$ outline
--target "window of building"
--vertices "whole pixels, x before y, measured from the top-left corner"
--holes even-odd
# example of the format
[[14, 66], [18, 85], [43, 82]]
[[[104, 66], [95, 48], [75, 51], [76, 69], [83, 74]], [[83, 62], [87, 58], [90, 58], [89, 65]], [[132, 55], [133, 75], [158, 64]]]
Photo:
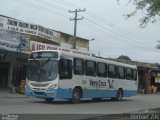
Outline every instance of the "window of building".
[[133, 69], [129, 68], [126, 68], [126, 79], [128, 80], [132, 80], [133, 78]]
[[83, 59], [75, 58], [74, 61], [74, 74], [79, 75], [84, 75], [84, 60]]
[[108, 67], [108, 77], [113, 78], [117, 78], [116, 65], [109, 64]]
[[60, 79], [71, 79], [72, 77], [72, 61], [70, 60], [65, 59], [61, 59], [59, 63], [59, 67]]
[[125, 79], [125, 68], [121, 66], [117, 66], [117, 69], [118, 79]]
[[96, 62], [88, 60], [86, 60], [85, 63], [85, 75], [88, 76], [96, 76]]
[[107, 77], [107, 65], [104, 63], [97, 63], [97, 76], [100, 77]]

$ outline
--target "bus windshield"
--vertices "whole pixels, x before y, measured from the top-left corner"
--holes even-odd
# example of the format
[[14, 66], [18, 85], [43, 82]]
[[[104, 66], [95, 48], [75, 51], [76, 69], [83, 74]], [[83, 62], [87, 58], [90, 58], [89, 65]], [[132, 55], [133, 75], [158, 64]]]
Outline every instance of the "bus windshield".
[[33, 81], [42, 82], [55, 80], [57, 76], [58, 72], [58, 61], [56, 60], [44, 59], [42, 60], [29, 60], [27, 71], [27, 79]]

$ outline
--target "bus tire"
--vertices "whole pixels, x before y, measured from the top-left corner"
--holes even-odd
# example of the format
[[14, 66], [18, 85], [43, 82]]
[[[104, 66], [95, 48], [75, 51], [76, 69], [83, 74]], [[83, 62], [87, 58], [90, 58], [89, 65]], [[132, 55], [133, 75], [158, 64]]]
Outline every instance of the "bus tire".
[[81, 90], [77, 88], [76, 87], [73, 91], [72, 96], [72, 100], [71, 98], [72, 103], [76, 104], [79, 103], [80, 103], [80, 99], [82, 94]]
[[51, 98], [45, 98], [45, 101], [49, 103], [50, 103], [55, 99]]
[[123, 97], [123, 90], [122, 89], [118, 89], [117, 93], [116, 98], [117, 101], [121, 101]]
[[123, 90], [122, 89], [118, 89], [116, 96], [117, 97], [112, 97], [111, 100], [116, 101], [121, 101], [123, 97]]

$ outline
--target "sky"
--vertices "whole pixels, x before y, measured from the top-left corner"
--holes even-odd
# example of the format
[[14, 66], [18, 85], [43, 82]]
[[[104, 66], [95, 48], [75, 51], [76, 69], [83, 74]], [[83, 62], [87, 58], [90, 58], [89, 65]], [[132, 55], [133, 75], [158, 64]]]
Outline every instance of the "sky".
[[159, 28], [160, 24], [160, 20], [154, 24], [150, 23], [143, 29], [139, 27], [139, 19], [144, 15], [145, 11], [139, 12], [134, 16], [128, 19], [126, 19], [125, 15], [133, 11], [136, 7], [131, 4], [127, 4], [129, 0], [120, 0], [118, 3], [117, 0], [0, 0], [0, 14], [15, 18], [27, 22], [37, 24], [59, 31], [73, 35], [74, 27], [74, 21], [70, 21], [70, 18], [74, 18], [74, 13], [69, 13], [69, 10], [73, 11], [76, 9], [82, 9], [86, 8], [84, 12], [79, 12], [78, 15], [79, 18], [84, 17], [84, 20], [78, 20], [77, 25], [77, 36], [83, 38], [90, 40], [90, 50], [97, 55], [107, 58], [117, 58], [122, 55], [125, 55], [131, 58], [132, 60], [137, 61], [153, 63], [160, 63], [160, 50], [156, 49], [157, 41], [160, 40], [160, 30]]

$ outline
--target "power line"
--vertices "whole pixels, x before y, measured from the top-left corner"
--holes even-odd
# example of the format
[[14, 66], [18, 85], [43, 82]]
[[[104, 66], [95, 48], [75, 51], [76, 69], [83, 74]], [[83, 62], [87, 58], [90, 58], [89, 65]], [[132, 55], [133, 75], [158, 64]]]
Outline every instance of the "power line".
[[[40, 10], [44, 10], [51, 13], [56, 14], [60, 16], [65, 17], [65, 18], [69, 16], [63, 13], [58, 12], [54, 10], [46, 8], [47, 7], [40, 6], [24, 0], [18, 1], [20, 0], [14, 0], [16, 1], [30, 6], [36, 8]], [[130, 38], [131, 40], [130, 36], [129, 39], [126, 34], [125, 36], [110, 29], [106, 28], [106, 27], [101, 25], [98, 23], [94, 21], [96, 19], [92, 20], [94, 19], [91, 20], [88, 18], [85, 19], [97, 26], [105, 30], [106, 32], [106, 30], [110, 32], [115, 36], [115, 35], [118, 36], [119, 36], [129, 42], [135, 45], [136, 43], [131, 41]], [[60, 0], [54, 0], [61, 3], [64, 3], [66, 5], [71, 7], [72, 6], [73, 8], [73, 4], [71, 4], [68, 2], [62, 1], [64, 0], [58, 1]], [[39, 0], [34, 0], [44, 5], [51, 6], [50, 3], [46, 2], [43, 1], [43, 2]], [[58, 9], [62, 11], [67, 10], [66, 8], [60, 7], [56, 7], [56, 9]], [[102, 20], [100, 18], [99, 20], [103, 21], [103, 23], [107, 24]], [[98, 17], [95, 17], [98, 21]], [[90, 13], [92, 13], [91, 11]], [[93, 13], [92, 15], [94, 15]]]
[[[140, 41], [136, 41], [139, 39], [135, 38], [136, 35], [132, 33], [131, 33], [123, 28], [121, 28], [121, 27], [114, 24], [108, 21], [102, 17], [98, 16], [89, 10], [87, 11], [89, 11], [89, 15], [94, 16], [95, 19], [93, 20], [97, 20], [99, 23], [101, 21], [105, 26], [109, 26], [111, 28], [116, 31], [118, 30], [119, 33], [125, 34], [126, 37], [127, 35], [130, 39], [134, 39], [134, 41], [138, 42], [140, 44], [144, 43]], [[114, 29], [115, 27], [119, 29]], [[107, 23], [109, 24], [106, 24]]]
[[[122, 41], [122, 39], [126, 41], [128, 42], [126, 43], [131, 43], [132, 45], [137, 47], [140, 48], [149, 49], [149, 48], [142, 46], [139, 45], [141, 44], [136, 44], [133, 42], [127, 39], [122, 36], [119, 36], [119, 37], [115, 34], [111, 32], [116, 38], [112, 39], [115, 40], [116, 40], [116, 42], [119, 42], [124, 44], [124, 42], [118, 41], [121, 39]], [[98, 26], [99, 28], [96, 27], [92, 25], [88, 26], [96, 29], [97, 29], [99, 33], [100, 31], [103, 32], [105, 34], [105, 38], [107, 36], [106, 33], [108, 34], [109, 31], [107, 30], [106, 32], [106, 30], [102, 28], [103, 29], [99, 29], [103, 26]], [[80, 22], [82, 25], [83, 23], [85, 27], [89, 25], [90, 24], [86, 24], [85, 21], [83, 22], [84, 23]], [[90, 23], [92, 23], [91, 21]], [[93, 33], [93, 30], [92, 31]], [[96, 31], [96, 33], [97, 33], [97, 32]], [[107, 39], [108, 39], [108, 38], [107, 37]], [[117, 43], [115, 43], [115, 44], [116, 44]]]
[[[113, 35], [117, 35], [122, 38], [128, 41], [129, 38], [128, 38], [125, 36], [110, 29], [106, 28], [105, 27], [100, 25], [93, 21], [87, 18], [85, 19], [92, 23], [100, 27], [100, 28], [104, 28], [103, 29], [108, 31], [112, 33]], [[131, 42], [130, 39], [129, 41]], [[133, 44], [134, 44], [134, 43], [133, 42]]]
[[[88, 13], [93, 16], [94, 16], [95, 19], [93, 20], [97, 19], [99, 23], [99, 21], [100, 21], [106, 25], [107, 27], [106, 23], [109, 23], [109, 26], [115, 26], [119, 29], [120, 29], [119, 33], [120, 31], [122, 33], [124, 31], [123, 35], [124, 33], [125, 35], [125, 36], [129, 36], [130, 37], [129, 35], [131, 35], [133, 36], [129, 39], [136, 37], [134, 36], [137, 36], [132, 34], [134, 33], [131, 33], [128, 31], [124, 29], [119, 26], [116, 25], [109, 21], [108, 21], [105, 19], [97, 15], [90, 10], [87, 10], [86, 14], [87, 13]], [[63, 0], [54, 0], [60, 3], [62, 3], [68, 6], [73, 7], [74, 6], [84, 8], [80, 6], [72, 3], [67, 2]], [[144, 42], [138, 41], [136, 40], [138, 39], [133, 39], [137, 41], [136, 42], [139, 42], [137, 43], [141, 44]], [[127, 35], [125, 34], [129, 34]]]
[[[104, 24], [103, 27], [104, 29], [105, 26], [109, 26], [105, 23], [108, 23], [109, 25], [113, 30], [112, 31], [114, 30], [114, 31], [117, 31], [117, 29], [115, 30], [114, 29], [113, 26], [116, 26], [118, 29], [118, 33], [122, 38], [122, 36], [124, 37], [125, 36], [125, 38], [128, 42], [129, 41], [135, 37], [137, 35], [134, 35], [128, 31], [114, 24], [99, 16], [92, 12], [93, 11], [87, 10], [88, 15], [91, 15], [94, 19], [92, 19], [92, 23], [95, 18], [98, 22], [100, 21]], [[55, 1], [60, 2], [68, 6], [73, 7], [74, 6], [81, 7], [81, 6], [67, 2], [63, 0], [60, 1], [58, 0]], [[137, 42], [136, 43], [134, 42], [135, 43], [131, 42], [134, 44], [139, 44], [137, 45], [141, 44], [145, 44], [143, 42], [142, 43], [140, 39], [140, 41], [136, 41], [139, 40], [137, 38], [133, 40]], [[97, 26], [98, 24], [98, 23], [94, 21], [94, 24], [95, 22]], [[87, 19], [88, 18], [89, 20], [88, 16], [84, 17]], [[111, 29], [105, 28], [108, 29], [110, 32], [111, 30]], [[122, 34], [125, 34], [126, 35], [122, 35]], [[102, 26], [101, 24], [100, 26]], [[120, 34], [121, 32], [121, 34], [121, 36]], [[120, 31], [119, 30], [120, 28]], [[133, 36], [130, 36], [131, 35]]]
[[[46, 3], [43, 2], [39, 0], [34, 0], [46, 5], [51, 5], [50, 4], [46, 2]], [[54, 12], [54, 14], [57, 14], [62, 16], [64, 16], [64, 14], [59, 14]], [[25, 2], [25, 4], [27, 4], [31, 6], [32, 4], [31, 3], [30, 4], [26, 3], [26, 1], [23, 0]], [[60, 10], [63, 10], [62, 8], [59, 8]], [[39, 9], [41, 6], [38, 6]], [[111, 30], [108, 29], [110, 32]], [[93, 23], [93, 20], [92, 20], [92, 23]], [[99, 25], [96, 23], [96, 25]], [[49, 11], [50, 13], [51, 11]], [[58, 0], [55, 0], [58, 1]], [[37, 5], [36, 5], [37, 8]], [[46, 11], [46, 8], [45, 8]], [[114, 31], [111, 31], [114, 32]], [[47, 10], [48, 11], [48, 9]], [[49, 9], [49, 10], [51, 10]], [[68, 4], [67, 4], [68, 5]], [[33, 6], [32, 7], [33, 7]], [[44, 8], [44, 7], [43, 7]], [[52, 11], [53, 12], [53, 11]], [[88, 19], [89, 20], [89, 19]], [[95, 23], [95, 22], [94, 23]], [[104, 27], [103, 27], [104, 28]], [[124, 36], [123, 37], [124, 37]]]
[[[84, 7], [79, 6], [75, 4], [62, 0], [53, 0], [55, 1], [59, 3], [59, 4], [63, 4], [72, 8], [74, 8], [72, 7], [76, 8], [79, 8], [84, 9]], [[74, 6], [75, 6], [75, 7], [74, 7]]]
[[69, 16], [63, 13], [61, 13], [57, 11], [44, 7], [30, 2], [23, 0], [13, 0], [16, 2], [27, 5], [34, 8], [38, 9], [42, 11], [50, 12], [50, 13], [58, 15], [66, 18], [66, 17], [70, 17]]
[[33, 0], [36, 1], [44, 5], [50, 6], [53, 7], [53, 5], [55, 9], [56, 8], [62, 11], [68, 11], [69, 9], [62, 7], [58, 5], [53, 4], [42, 0]]

